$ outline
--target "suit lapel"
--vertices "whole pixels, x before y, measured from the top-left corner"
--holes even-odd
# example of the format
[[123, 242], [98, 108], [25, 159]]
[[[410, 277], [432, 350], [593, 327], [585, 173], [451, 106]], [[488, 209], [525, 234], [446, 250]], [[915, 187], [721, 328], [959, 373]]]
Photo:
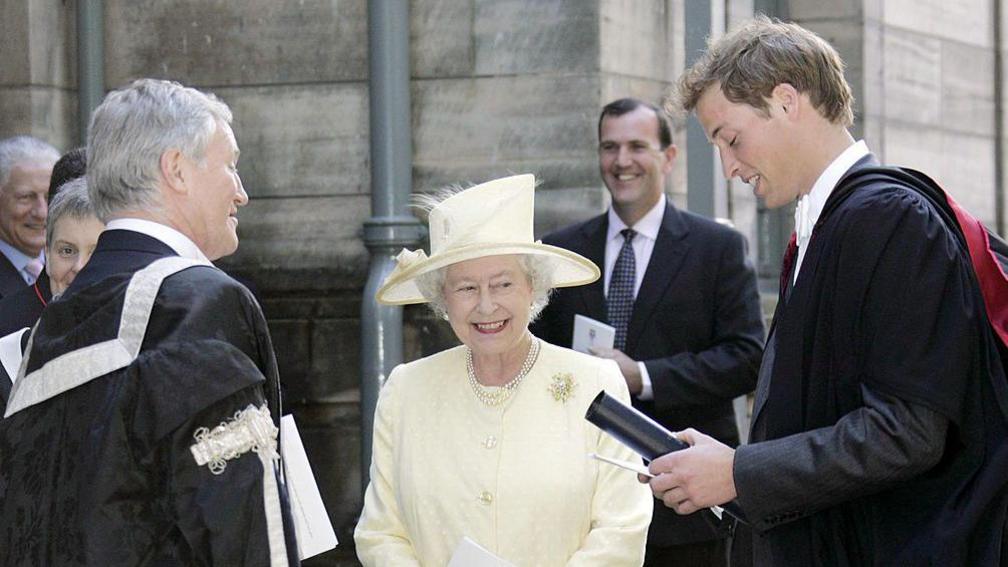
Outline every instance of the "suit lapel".
[[660, 229], [658, 233], [646, 271], [636, 298], [627, 333], [626, 352], [635, 352], [638, 341], [650, 318], [656, 311], [657, 306], [681, 265], [689, 248], [686, 238], [688, 230], [680, 212], [672, 204], [667, 204]]
[[[606, 236], [608, 225], [607, 215], [603, 214], [587, 222], [581, 229], [584, 243], [584, 248], [578, 252], [596, 264], [604, 273], [605, 267], [605, 254]], [[576, 288], [582, 302], [581, 311], [590, 317], [599, 321], [607, 322], [604, 292], [604, 275], [594, 282]]]

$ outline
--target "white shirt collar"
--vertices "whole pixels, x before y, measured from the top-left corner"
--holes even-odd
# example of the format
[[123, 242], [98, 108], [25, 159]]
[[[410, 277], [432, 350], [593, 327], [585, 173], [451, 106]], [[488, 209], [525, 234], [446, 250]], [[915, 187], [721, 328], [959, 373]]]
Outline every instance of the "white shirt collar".
[[106, 230], [120, 229], [141, 233], [156, 239], [165, 244], [175, 251], [179, 256], [195, 260], [209, 262], [207, 258], [194, 242], [182, 233], [166, 225], [144, 219], [132, 218], [118, 218], [110, 221], [106, 224]]
[[869, 150], [864, 140], [860, 140], [845, 149], [840, 155], [836, 157], [822, 173], [814, 184], [810, 192], [800, 198], [797, 203], [795, 211], [795, 230], [798, 244], [800, 248], [804, 249], [811, 235], [813, 229], [831, 192], [842, 177], [854, 164], [865, 156], [869, 154]]
[[11, 264], [20, 272], [24, 270], [29, 261], [36, 258], [44, 262], [45, 261], [44, 250], [35, 258], [28, 256], [10, 244], [0, 239], [0, 253], [7, 257]]
[[632, 228], [637, 234], [645, 236], [653, 241], [656, 240], [662, 223], [667, 200], [665, 194], [662, 193], [658, 202], [632, 227], [628, 227], [623, 221], [615, 212], [611, 206], [608, 211], [608, 220], [607, 241], [619, 236], [622, 238], [621, 231], [626, 228]]

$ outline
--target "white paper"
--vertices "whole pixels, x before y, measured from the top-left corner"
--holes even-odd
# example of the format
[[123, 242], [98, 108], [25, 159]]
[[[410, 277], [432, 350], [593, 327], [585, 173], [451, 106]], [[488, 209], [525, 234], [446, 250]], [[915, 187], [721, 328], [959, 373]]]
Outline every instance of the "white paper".
[[468, 537], [463, 537], [462, 541], [459, 543], [446, 567], [515, 567], [513, 564], [502, 559], [484, 548]]
[[16, 380], [17, 374], [20, 368], [22, 358], [21, 343], [22, 335], [30, 329], [25, 328], [0, 338], [0, 360], [12, 383]]
[[335, 548], [338, 543], [335, 533], [324, 506], [293, 417], [289, 414], [281, 418], [281, 446], [282, 456], [285, 466], [287, 485], [292, 515], [294, 520], [300, 560], [306, 559]]
[[615, 328], [609, 325], [585, 316], [578, 314], [574, 317], [574, 330], [572, 340], [572, 350], [590, 354], [589, 347], [597, 347], [612, 348], [614, 344], [615, 334]]

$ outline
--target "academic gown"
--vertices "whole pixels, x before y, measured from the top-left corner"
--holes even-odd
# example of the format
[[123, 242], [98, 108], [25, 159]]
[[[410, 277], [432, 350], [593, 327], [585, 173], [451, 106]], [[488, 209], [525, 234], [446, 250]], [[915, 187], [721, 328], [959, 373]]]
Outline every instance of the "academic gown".
[[[853, 189], [849, 172], [832, 192], [816, 225], [796, 283], [778, 307], [771, 333], [757, 395], [750, 445], [739, 449], [734, 462], [738, 501], [754, 529], [755, 565], [997, 565], [1008, 497], [1008, 436], [1005, 374], [967, 252], [933, 207], [919, 194], [895, 182], [877, 182]], [[938, 463], [919, 473], [899, 470], [902, 454], [891, 454], [892, 468], [877, 456], [864, 458], [881, 441], [851, 424], [864, 417], [866, 406], [897, 409], [903, 402], [949, 420], [948, 433]], [[897, 420], [888, 424], [897, 436], [907, 431]], [[900, 439], [904, 447], [914, 447], [916, 439]]]
[[[127, 287], [141, 269], [164, 265], [175, 253], [161, 242], [133, 231], [114, 230], [102, 234], [92, 259], [65, 294], [46, 308], [34, 335], [0, 427], [0, 544], [3, 565], [297, 565], [297, 553], [275, 441], [280, 413], [276, 365], [264, 317], [248, 290], [211, 265], [197, 265], [172, 274], [155, 287], [148, 322], [122, 318]], [[102, 345], [140, 332], [139, 354], [106, 373]], [[79, 353], [84, 353], [65, 370], [50, 371]]]

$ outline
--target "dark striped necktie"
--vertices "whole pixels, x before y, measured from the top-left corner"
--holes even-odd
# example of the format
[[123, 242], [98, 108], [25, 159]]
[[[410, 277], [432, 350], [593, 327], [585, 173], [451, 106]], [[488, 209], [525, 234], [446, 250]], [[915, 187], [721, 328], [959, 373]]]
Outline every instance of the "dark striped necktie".
[[636, 276], [636, 261], [632, 241], [637, 232], [628, 228], [621, 231], [624, 241], [614, 265], [610, 280], [607, 301], [607, 315], [609, 322], [615, 329], [614, 348], [621, 350], [625, 348], [628, 324], [633, 310], [634, 298], [634, 288]]

